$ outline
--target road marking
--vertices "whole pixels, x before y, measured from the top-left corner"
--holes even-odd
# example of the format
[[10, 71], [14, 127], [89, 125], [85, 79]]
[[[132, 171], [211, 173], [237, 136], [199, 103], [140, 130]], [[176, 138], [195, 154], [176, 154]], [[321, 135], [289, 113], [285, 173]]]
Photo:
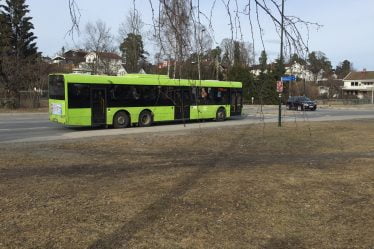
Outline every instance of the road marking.
[[5, 131], [19, 131], [26, 130], [24, 131], [31, 130], [46, 129], [55, 129], [55, 127], [34, 127], [30, 128], [12, 128], [0, 129], [0, 132]]

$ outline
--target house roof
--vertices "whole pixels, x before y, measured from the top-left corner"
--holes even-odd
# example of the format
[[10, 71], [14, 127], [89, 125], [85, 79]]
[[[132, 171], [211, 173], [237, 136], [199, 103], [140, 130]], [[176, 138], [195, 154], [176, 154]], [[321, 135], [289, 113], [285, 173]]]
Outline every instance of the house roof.
[[71, 57], [83, 57], [87, 55], [87, 52], [83, 50], [68, 50], [68, 51], [64, 53], [64, 57], [68, 58]]
[[72, 63], [76, 65], [77, 65], [81, 62], [83, 62], [85, 61], [85, 57], [87, 53], [88, 52], [86, 52], [82, 50], [70, 50], [66, 52], [63, 55], [68, 63]]
[[102, 52], [98, 54], [103, 58], [113, 59], [120, 60], [122, 59], [121, 56], [118, 55], [118, 54], [106, 52]]
[[[258, 64], [254, 65], [253, 64], [250, 68], [250, 70], [260, 70], [262, 67], [262, 65]], [[272, 64], [267, 64], [266, 67], [266, 69], [273, 69], [275, 68], [277, 64], [275, 63], [270, 63]]]
[[374, 71], [360, 71], [358, 72], [350, 72], [343, 80], [347, 81], [354, 80], [374, 80]]
[[53, 60], [65, 60], [65, 57], [61, 56], [55, 56], [55, 57], [51, 59]]
[[[99, 52], [98, 54], [100, 58], [111, 59], [120, 60], [122, 59], [121, 56], [118, 55], [118, 54], [107, 52]], [[90, 54], [95, 54], [95, 52], [90, 52], [90, 53], [85, 56], [88, 56]]]

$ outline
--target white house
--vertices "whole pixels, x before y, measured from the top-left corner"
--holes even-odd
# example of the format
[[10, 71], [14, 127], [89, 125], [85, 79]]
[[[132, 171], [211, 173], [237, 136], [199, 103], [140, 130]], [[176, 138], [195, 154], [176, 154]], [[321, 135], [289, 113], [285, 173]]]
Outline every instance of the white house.
[[[307, 66], [295, 62], [294, 63], [285, 65], [285, 71], [286, 69], [285, 75], [294, 75], [299, 79], [304, 79], [307, 81], [314, 81], [314, 76], [312, 72], [305, 67]], [[261, 65], [256, 65], [251, 67], [251, 73], [255, 75], [255, 76], [259, 76], [261, 71], [260, 66]], [[265, 73], [266, 73], [275, 69], [276, 65], [275, 63], [268, 65], [266, 71], [265, 69]]]
[[57, 55], [55, 57], [51, 59], [51, 63], [54, 64], [60, 64], [65, 63], [65, 57]]
[[87, 68], [87, 65], [90, 69], [91, 67], [92, 72], [96, 72], [98, 74], [116, 75], [120, 73], [123, 68], [122, 63], [122, 58], [118, 55], [114, 53], [104, 52], [97, 53], [95, 52], [89, 52], [85, 57], [85, 62], [80, 63], [79, 68]]
[[344, 85], [342, 89], [343, 93], [344, 97], [355, 96], [360, 99], [367, 98], [371, 98], [373, 89], [374, 87], [374, 71], [370, 71], [362, 70], [364, 71], [356, 72], [351, 72], [343, 79], [344, 83]]
[[127, 74], [128, 74], [128, 73], [124, 67], [122, 66], [123, 67], [119, 69], [117, 73], [117, 76], [123, 76]]
[[295, 61], [293, 64], [285, 65], [286, 72], [284, 73], [287, 75], [294, 75], [298, 78], [300, 79], [304, 79], [307, 81], [314, 81], [314, 76], [312, 72], [310, 70], [306, 69], [306, 66], [298, 63]]

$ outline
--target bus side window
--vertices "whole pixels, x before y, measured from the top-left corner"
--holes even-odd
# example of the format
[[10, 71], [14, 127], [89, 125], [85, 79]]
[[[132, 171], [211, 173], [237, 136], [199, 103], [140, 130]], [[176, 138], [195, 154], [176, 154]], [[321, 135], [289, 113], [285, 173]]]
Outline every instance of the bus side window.
[[170, 105], [175, 105], [176, 94], [175, 93], [175, 87], [171, 86], [169, 86], [168, 88], [167, 86], [166, 95], [166, 96]]
[[117, 86], [112, 86], [109, 88], [108, 95], [108, 101], [111, 106], [115, 106], [119, 103], [116, 102], [118, 102], [118, 98], [116, 90], [117, 90]]
[[141, 100], [142, 104], [147, 105], [154, 105], [156, 100], [156, 87], [154, 86], [143, 86], [141, 90]]
[[183, 98], [183, 103], [184, 105], [188, 105], [195, 104], [192, 102], [191, 95], [191, 89], [188, 87], [183, 87], [182, 89], [181, 87]]
[[140, 92], [139, 90], [141, 89], [137, 89], [140, 87], [131, 86], [130, 88], [129, 95], [128, 94], [129, 99], [137, 101], [135, 100], [139, 100], [141, 95], [140, 96]]
[[200, 88], [199, 89], [199, 104], [204, 105], [208, 104], [208, 91], [206, 87], [202, 87]]
[[226, 105], [229, 104], [228, 101], [228, 92], [227, 88], [217, 88], [216, 91], [217, 89], [216, 96], [216, 103], [218, 104], [222, 104]]
[[173, 105], [173, 92], [171, 87], [161, 86], [159, 89], [159, 105], [165, 106], [169, 106]]
[[68, 86], [68, 90], [69, 108], [89, 108], [90, 106], [90, 89], [88, 85], [80, 84], [69, 84]]
[[197, 103], [197, 87], [192, 87], [191, 90], [191, 105], [196, 105]]

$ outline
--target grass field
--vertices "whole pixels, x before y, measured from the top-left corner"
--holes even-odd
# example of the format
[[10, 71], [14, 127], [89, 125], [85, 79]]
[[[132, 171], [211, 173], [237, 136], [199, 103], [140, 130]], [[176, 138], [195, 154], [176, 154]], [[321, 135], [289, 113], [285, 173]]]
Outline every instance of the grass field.
[[279, 129], [273, 124], [204, 129], [169, 133], [125, 135], [116, 137], [96, 138], [58, 142], [4, 144], [0, 145], [0, 248], [299, 248], [374, 248], [374, 120], [361, 120], [348, 122], [290, 123]]

